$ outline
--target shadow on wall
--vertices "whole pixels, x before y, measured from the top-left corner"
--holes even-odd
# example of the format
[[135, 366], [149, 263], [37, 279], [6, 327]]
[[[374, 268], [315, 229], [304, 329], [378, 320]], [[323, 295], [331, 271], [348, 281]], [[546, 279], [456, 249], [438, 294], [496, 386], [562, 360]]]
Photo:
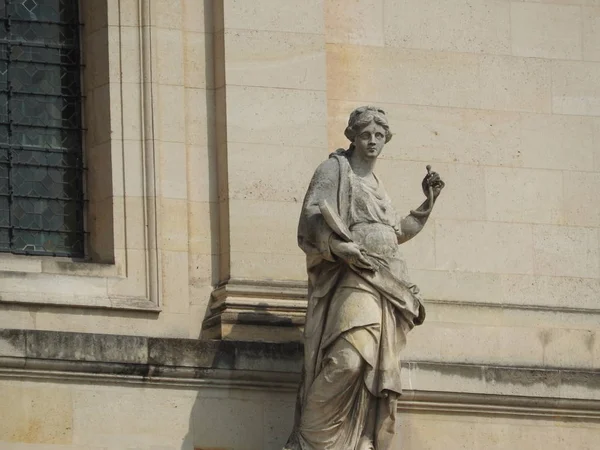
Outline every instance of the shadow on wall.
[[[272, 343], [268, 338], [261, 342], [245, 342], [226, 340], [205, 341], [214, 345], [211, 361], [204, 362], [203, 366], [211, 369], [198, 369], [195, 378], [206, 378], [208, 385], [199, 390], [190, 414], [188, 430], [180, 450], [281, 450], [287, 440], [292, 429], [295, 409], [297, 384], [302, 357], [302, 345], [297, 342], [286, 342]], [[258, 304], [254, 311], [246, 313], [251, 317], [259, 317], [261, 324], [280, 321], [281, 317], [267, 312], [264, 304]], [[265, 376], [274, 381], [265, 383]], [[219, 377], [219, 370], [223, 370], [223, 375]], [[214, 377], [207, 376], [209, 370]], [[280, 373], [276, 377], [269, 374]]]
[[197, 396], [190, 418], [189, 430], [181, 446], [181, 450], [282, 450], [292, 428], [295, 399], [295, 393], [291, 392], [284, 393], [261, 391], [220, 389], [212, 391], [204, 390]]

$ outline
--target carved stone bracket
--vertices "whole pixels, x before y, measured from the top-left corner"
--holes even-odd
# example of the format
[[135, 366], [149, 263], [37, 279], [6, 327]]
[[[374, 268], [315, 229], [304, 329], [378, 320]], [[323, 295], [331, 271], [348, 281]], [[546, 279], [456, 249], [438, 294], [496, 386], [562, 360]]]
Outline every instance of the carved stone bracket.
[[204, 321], [202, 338], [207, 339], [216, 339], [273, 342], [301, 342], [303, 326], [305, 321], [307, 285], [303, 282], [292, 281], [238, 280], [232, 279], [213, 290], [210, 308]]

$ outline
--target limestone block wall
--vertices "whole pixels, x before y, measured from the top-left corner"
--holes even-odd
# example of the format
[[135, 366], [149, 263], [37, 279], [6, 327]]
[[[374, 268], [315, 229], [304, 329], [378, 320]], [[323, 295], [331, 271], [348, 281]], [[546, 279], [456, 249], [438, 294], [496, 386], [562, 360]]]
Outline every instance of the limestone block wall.
[[87, 171], [86, 195], [89, 201], [87, 210], [88, 258], [83, 261], [44, 257], [0, 255], [0, 326], [30, 329], [99, 332], [135, 335], [173, 336], [197, 338], [217, 271], [213, 271], [218, 251], [218, 231], [215, 129], [215, 85], [213, 47], [213, 1], [131, 0], [87, 0], [81, 2], [83, 53], [84, 58], [85, 132]]
[[407, 211], [422, 199], [419, 182], [429, 162], [448, 184], [425, 231], [403, 247], [412, 276], [429, 300], [428, 322], [412, 333], [407, 358], [540, 366], [600, 367], [598, 315], [600, 287], [600, 204], [594, 197], [600, 186], [600, 83], [600, 60], [597, 54], [599, 5], [592, 1], [556, 1], [368, 0], [353, 8], [342, 0], [327, 0], [326, 5], [328, 140], [330, 149], [347, 145], [342, 132], [349, 111], [361, 104], [377, 104], [387, 111], [395, 136], [385, 149], [377, 169], [398, 208]]
[[[413, 280], [420, 286], [428, 305], [428, 321], [412, 333], [404, 357], [409, 362], [593, 370], [600, 369], [600, 204], [595, 196], [600, 184], [600, 4], [595, 0], [518, 1], [498, 0], [303, 0], [203, 0], [96, 0], [82, 2], [86, 132], [89, 257], [86, 262], [0, 254], [0, 328], [51, 330], [198, 339], [216, 285], [221, 306], [230, 307], [233, 325], [244, 316], [255, 322], [257, 309], [264, 313], [263, 320], [298, 325], [303, 309], [304, 258], [296, 245], [296, 225], [303, 194], [315, 167], [332, 151], [348, 144], [342, 134], [349, 112], [356, 106], [373, 103], [387, 110], [394, 135], [376, 169], [399, 210], [407, 211], [421, 202], [420, 181], [429, 163], [442, 174], [448, 186], [423, 233], [403, 247]], [[238, 326], [241, 338], [252, 338], [253, 332]], [[213, 337], [228, 333], [223, 327]]]

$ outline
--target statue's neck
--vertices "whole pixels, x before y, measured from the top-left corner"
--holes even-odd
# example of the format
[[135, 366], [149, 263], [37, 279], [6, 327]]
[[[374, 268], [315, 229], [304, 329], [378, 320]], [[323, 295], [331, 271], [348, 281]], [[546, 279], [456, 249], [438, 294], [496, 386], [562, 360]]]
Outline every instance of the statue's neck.
[[351, 167], [354, 173], [358, 176], [365, 178], [372, 177], [376, 161], [376, 158], [371, 158], [367, 159], [365, 158], [361, 158], [356, 152], [352, 152], [349, 161]]

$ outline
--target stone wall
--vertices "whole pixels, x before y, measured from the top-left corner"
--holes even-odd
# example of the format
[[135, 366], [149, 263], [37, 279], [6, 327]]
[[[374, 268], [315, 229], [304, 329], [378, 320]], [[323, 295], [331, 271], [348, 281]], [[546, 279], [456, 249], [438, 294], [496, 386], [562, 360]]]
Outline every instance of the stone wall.
[[[448, 184], [424, 232], [403, 247], [413, 280], [420, 286], [428, 308], [427, 322], [412, 332], [404, 355], [406, 396], [402, 404], [401, 448], [593, 448], [598, 439], [598, 401], [597, 374], [600, 369], [600, 205], [595, 196], [600, 187], [600, 8], [598, 0], [517, 1], [501, 0], [201, 0], [82, 0], [85, 70], [89, 260], [81, 261], [0, 254], [0, 328], [74, 333], [63, 342], [86, 342], [85, 333], [115, 335], [117, 340], [183, 338], [182, 345], [192, 345], [199, 337], [277, 342], [300, 341], [306, 284], [304, 258], [296, 244], [296, 227], [302, 197], [315, 167], [332, 151], [348, 144], [342, 134], [349, 112], [356, 106], [374, 103], [387, 111], [395, 137], [386, 147], [376, 170], [399, 210], [407, 211], [421, 203], [420, 181], [430, 163]], [[291, 423], [294, 381], [277, 392], [233, 379], [249, 374], [230, 366], [220, 379], [208, 375], [213, 368], [194, 362], [181, 383], [134, 374], [106, 379], [99, 365], [86, 365], [83, 357], [41, 356], [6, 352], [0, 341], [3, 397], [18, 419], [0, 426], [0, 449], [142, 448], [278, 449]], [[197, 423], [201, 439], [187, 439], [190, 423]], [[228, 420], [214, 421], [215, 410]]]
[[[8, 450], [134, 449], [189, 450], [280, 450], [292, 426], [296, 388], [302, 361], [301, 345], [295, 344], [193, 340], [42, 331], [0, 330], [0, 413], [4, 419], [0, 425], [0, 448]], [[591, 371], [538, 369], [461, 364], [408, 362], [403, 365], [404, 394], [399, 404], [398, 433], [394, 449], [562, 449], [566, 447], [592, 450], [600, 436], [600, 377]]]

